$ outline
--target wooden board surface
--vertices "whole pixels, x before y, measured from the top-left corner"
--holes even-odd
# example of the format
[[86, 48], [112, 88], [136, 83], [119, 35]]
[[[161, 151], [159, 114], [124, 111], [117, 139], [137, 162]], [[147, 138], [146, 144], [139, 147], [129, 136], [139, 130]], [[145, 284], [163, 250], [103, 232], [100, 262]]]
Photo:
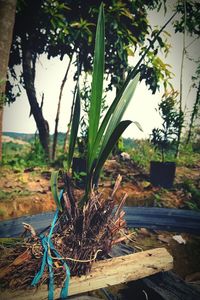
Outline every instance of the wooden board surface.
[[[69, 295], [73, 295], [82, 293], [113, 285], [131, 281], [139, 279], [161, 272], [167, 271], [173, 268], [173, 257], [169, 254], [165, 248], [158, 248], [150, 250], [132, 254], [126, 256], [122, 256], [102, 261], [96, 262], [93, 265], [91, 272], [87, 275], [79, 277], [75, 277], [71, 278], [70, 282], [69, 291]], [[42, 286], [36, 291], [32, 290], [16, 292], [7, 291], [1, 292], [1, 300], [40, 300], [47, 299], [47, 286]], [[59, 298], [60, 289], [56, 288], [55, 291], [55, 299]]]

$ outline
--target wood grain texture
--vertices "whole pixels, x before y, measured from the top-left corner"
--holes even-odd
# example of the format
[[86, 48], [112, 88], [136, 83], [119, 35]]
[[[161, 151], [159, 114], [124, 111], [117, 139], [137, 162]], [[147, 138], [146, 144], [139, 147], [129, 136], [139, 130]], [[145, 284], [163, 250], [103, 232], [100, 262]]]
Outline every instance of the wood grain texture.
[[[167, 271], [173, 268], [173, 257], [169, 254], [165, 248], [157, 248], [150, 250], [132, 254], [126, 256], [122, 256], [102, 261], [95, 262], [92, 267], [91, 272], [87, 275], [79, 277], [72, 277], [70, 281], [69, 291], [69, 295], [73, 295], [82, 293], [102, 288], [109, 286], [131, 281], [139, 279], [161, 272]], [[43, 286], [35, 290], [30, 290], [14, 292], [9, 291], [5, 291], [1, 293], [1, 299], [4, 300], [23, 300], [27, 299], [32, 300], [40, 300], [47, 299], [47, 286]], [[60, 290], [59, 288], [55, 288], [55, 299], [59, 298]]]

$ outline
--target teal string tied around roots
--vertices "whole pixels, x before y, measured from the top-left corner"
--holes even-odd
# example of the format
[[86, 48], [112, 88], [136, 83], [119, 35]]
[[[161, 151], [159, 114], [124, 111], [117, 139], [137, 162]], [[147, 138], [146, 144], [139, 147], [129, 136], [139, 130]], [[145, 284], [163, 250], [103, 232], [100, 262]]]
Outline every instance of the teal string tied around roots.
[[[63, 286], [61, 290], [60, 297], [60, 299], [66, 299], [68, 295], [68, 291], [70, 278], [70, 270], [68, 266], [64, 260], [55, 248], [51, 240], [51, 237], [56, 223], [58, 218], [59, 210], [57, 209], [52, 222], [49, 234], [48, 236], [41, 234], [40, 237], [43, 249], [43, 256], [41, 264], [40, 269], [35, 276], [31, 283], [32, 286], [36, 286], [42, 277], [46, 264], [48, 267], [49, 276], [48, 293], [48, 300], [53, 300], [54, 298], [54, 277], [53, 264], [53, 260], [51, 254], [53, 252], [54, 256], [60, 259], [65, 269], [66, 275]], [[63, 190], [61, 190], [59, 198], [60, 202], [63, 194]]]

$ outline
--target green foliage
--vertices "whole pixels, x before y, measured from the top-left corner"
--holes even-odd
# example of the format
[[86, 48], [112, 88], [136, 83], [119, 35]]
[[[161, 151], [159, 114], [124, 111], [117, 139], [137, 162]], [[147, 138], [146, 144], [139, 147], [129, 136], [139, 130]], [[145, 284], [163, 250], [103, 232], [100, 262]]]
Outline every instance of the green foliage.
[[35, 138], [35, 141], [30, 144], [30, 146], [17, 144], [11, 142], [9, 143], [3, 143], [3, 160], [2, 158], [3, 165], [6, 165], [17, 171], [22, 171], [26, 168], [33, 167], [43, 167], [47, 165], [47, 162], [45, 156], [44, 151], [38, 139], [39, 138]]
[[[132, 146], [131, 149], [128, 143], [128, 147], [126, 147], [124, 142], [124, 151], [129, 153], [131, 157], [131, 158], [137, 165], [145, 170], [145, 172], [149, 172], [149, 167], [150, 161], [152, 161], [159, 160], [160, 156], [160, 152], [156, 149], [155, 148], [149, 140], [146, 139], [142, 140], [134, 140], [134, 143], [131, 143]], [[174, 157], [173, 153], [167, 152], [165, 157], [167, 161], [171, 161]]]
[[130, 151], [134, 148], [136, 147], [137, 143], [138, 142], [131, 138], [123, 138], [123, 151], [127, 151], [126, 152]]
[[85, 183], [87, 174], [86, 172], [75, 172], [74, 171], [73, 176], [75, 180], [78, 184], [78, 186], [79, 186], [83, 185], [84, 187]]
[[[75, 51], [78, 56], [82, 71], [87, 72], [92, 71], [95, 40], [96, 21], [101, 0], [88, 2], [83, 0], [76, 1], [68, 0], [28, 0], [24, 1], [18, 1], [10, 58], [9, 67], [11, 80], [7, 82], [7, 96], [10, 102], [15, 101], [16, 97], [21, 94], [21, 89], [24, 85], [24, 74], [17, 76], [14, 66], [22, 64], [23, 59], [21, 48], [22, 44], [26, 44], [26, 46], [31, 48], [33, 67], [33, 76], [36, 74], [34, 69], [36, 60], [39, 55], [46, 53], [49, 59], [53, 57], [58, 57], [62, 60], [65, 55], [71, 57]], [[155, 30], [152, 30], [148, 23], [147, 15], [148, 9], [160, 9], [163, 4], [165, 7], [165, 1], [160, 0], [142, 1], [133, 2], [132, 0], [125, 1], [113, 0], [104, 0], [104, 6], [106, 17], [105, 21], [106, 35], [105, 72], [108, 76], [110, 83], [108, 88], [112, 89], [114, 85], [117, 89], [121, 88], [123, 73], [128, 70], [128, 56], [133, 48], [132, 54], [136, 49], [141, 47], [141, 53], [148, 42], [149, 33], [155, 34]], [[153, 91], [159, 87], [154, 85], [155, 73], [160, 68], [153, 64], [145, 63], [146, 67], [146, 71], [151, 68], [150, 72], [146, 73], [142, 76]], [[165, 37], [159, 37], [158, 44], [155, 49], [155, 60], [157, 51], [161, 49], [165, 52], [168, 44]]]
[[4, 217], [6, 213], [5, 210], [0, 208], [0, 217], [3, 218]]
[[163, 120], [162, 126], [161, 130], [160, 128], [155, 128], [152, 130], [151, 141], [154, 146], [159, 150], [161, 151], [162, 162], [165, 159], [164, 154], [166, 152], [172, 151], [172, 152], [176, 150], [176, 144], [178, 136], [178, 134], [180, 126], [182, 126], [183, 122], [183, 115], [182, 113], [180, 117], [180, 113], [176, 111], [176, 101], [177, 93], [173, 91], [171, 93], [167, 94], [164, 95], [165, 98], [163, 99], [159, 105], [159, 112]]
[[[10, 247], [12, 248], [16, 246], [16, 244], [23, 243], [24, 239], [25, 238], [19, 237], [15, 238], [11, 237], [13, 238], [8, 237], [10, 238], [0, 238], [0, 246], [3, 247], [9, 248]], [[1, 214], [1, 209], [0, 211], [0, 216]]]
[[118, 155], [124, 151], [123, 139], [124, 138], [120, 137], [117, 142], [114, 146], [112, 151], [112, 155]]
[[[160, 159], [160, 151], [156, 149], [155, 148], [150, 141], [146, 139], [147, 140], [135, 140], [133, 145], [131, 148], [125, 146], [126, 145], [124, 142], [124, 151], [128, 152], [130, 155], [132, 160], [136, 163], [141, 167], [145, 169], [146, 172], [149, 172], [149, 165], [150, 161], [155, 161]], [[193, 144], [186, 145], [184, 140], [182, 140], [179, 157], [175, 160], [178, 166], [192, 167], [196, 166], [200, 159], [200, 155], [199, 153], [195, 153], [193, 149]], [[174, 160], [174, 152], [167, 151], [165, 155], [165, 157], [166, 161], [170, 161]]]
[[154, 206], [159, 207], [163, 207], [162, 201], [160, 200], [162, 200], [162, 196], [165, 192], [165, 189], [161, 188], [161, 189], [155, 192], [154, 195]]
[[193, 136], [192, 147], [193, 151], [197, 153], [200, 153], [200, 129], [198, 128], [194, 128], [194, 132]]
[[200, 188], [196, 186], [193, 180], [188, 179], [183, 182], [182, 187], [186, 193], [190, 196], [190, 200], [188, 201], [186, 201], [186, 203], [190, 209], [199, 210], [200, 210]]
[[[161, 42], [159, 44], [153, 51], [148, 51], [143, 64], [140, 65], [141, 79], [145, 80], [146, 84], [151, 90], [154, 95], [158, 89], [159, 90], [161, 82], [163, 85], [165, 90], [166, 90], [168, 86], [172, 88], [172, 83], [171, 85], [170, 81], [174, 74], [170, 71], [171, 66], [169, 64], [165, 64], [157, 54], [159, 48], [165, 48], [164, 52], [168, 53], [169, 49], [167, 50], [165, 49], [170, 47], [169, 44], [167, 48], [166, 44], [162, 40], [160, 36], [156, 39]], [[141, 50], [141, 55], [147, 48], [147, 46], [143, 46]]]
[[[199, 1], [193, 0], [189, 0], [191, 1], [186, 1], [186, 28], [190, 35], [195, 35], [200, 36], [200, 21], [199, 23], [200, 17], [200, 5]], [[180, 15], [180, 18], [177, 20], [176, 21], [174, 25], [175, 29], [175, 32], [183, 32], [184, 30], [184, 22], [185, 24], [184, 17], [184, 13], [185, 9], [184, 5], [184, 1], [179, 1], [177, 7], [178, 8], [176, 8]]]
[[35, 140], [31, 145], [31, 149], [25, 157], [26, 161], [27, 161], [27, 165], [28, 167], [45, 166], [48, 164], [45, 154], [44, 149], [43, 149], [37, 136], [36, 135]]
[[200, 209], [197, 204], [191, 201], [186, 201], [185, 203], [187, 204], [188, 208], [192, 210], [199, 211]]
[[[104, 13], [103, 6], [101, 3], [99, 14], [96, 34], [94, 58], [94, 65], [92, 77], [92, 87], [90, 104], [88, 125], [87, 156], [87, 181], [85, 195], [81, 203], [82, 206], [86, 202], [94, 180], [99, 177], [102, 167], [112, 150], [117, 141], [123, 132], [132, 121], [121, 121], [124, 113], [134, 93], [139, 78], [139, 74], [132, 80], [129, 78], [112, 103], [107, 112], [100, 125], [102, 98], [104, 70], [104, 44], [105, 40], [104, 33]], [[72, 123], [72, 125], [76, 117], [74, 112]], [[72, 134], [70, 134], [70, 144], [72, 138]]]
[[8, 142], [10, 143], [3, 143], [2, 160], [3, 165], [7, 165], [13, 168], [14, 170], [19, 171], [23, 170], [26, 166], [27, 162], [26, 162], [25, 158], [29, 150], [23, 145], [15, 144], [12, 142]]
[[[81, 108], [82, 112], [82, 116], [80, 122], [80, 135], [77, 140], [78, 148], [78, 153], [79, 157], [84, 158], [86, 158], [88, 149], [87, 150], [88, 132], [88, 127], [89, 127], [88, 123], [89, 119], [89, 115], [91, 99], [91, 86], [87, 80], [87, 74], [86, 72], [85, 77], [81, 91], [80, 89]], [[106, 104], [106, 96], [103, 96], [101, 101], [100, 114], [100, 120], [108, 107]]]
[[[30, 114], [33, 114], [40, 135], [41, 141], [47, 156], [49, 156], [49, 143], [47, 126], [45, 119], [37, 116], [42, 113], [36, 94], [29, 91], [30, 85], [34, 89], [35, 69], [39, 55], [46, 54], [49, 59], [53, 57], [58, 57], [62, 60], [66, 54], [71, 60], [74, 53], [78, 59], [80, 67], [79, 73], [90, 72], [94, 65], [93, 57], [95, 42], [95, 25], [100, 1], [87, 2], [83, 1], [55, 0], [26, 0], [19, 5], [17, 10], [9, 63], [9, 79], [7, 82], [7, 90], [6, 94], [9, 102], [13, 102], [21, 92], [22, 87], [27, 89], [31, 106]], [[106, 14], [105, 25], [106, 23], [106, 33], [105, 72], [110, 83], [108, 89], [115, 87], [119, 90], [122, 85], [128, 69], [128, 55], [132, 50], [132, 54], [137, 48], [141, 48], [140, 55], [143, 51], [144, 47], [149, 43], [148, 37], [152, 29], [148, 23], [147, 14], [148, 8], [153, 9], [160, 8], [165, 1], [158, 0], [134, 2], [131, 0], [124, 2], [116, 0], [106, 0], [104, 3]], [[145, 69], [144, 73], [141, 67], [142, 76], [153, 92], [159, 88], [158, 81], [166, 83], [169, 78], [166, 65], [160, 63], [160, 59], [156, 59], [157, 51], [161, 49], [167, 52], [167, 43], [160, 35], [154, 54], [154, 59], [150, 64], [144, 61]], [[23, 70], [19, 76], [16, 72], [16, 65], [20, 65]], [[152, 31], [152, 37], [156, 35]], [[94, 136], [96, 130], [94, 127]]]
[[200, 155], [199, 153], [194, 151], [194, 145], [196, 144], [191, 144], [193, 143], [187, 144], [185, 143], [185, 139], [183, 139], [181, 144], [180, 147], [180, 154], [176, 161], [179, 166], [194, 167], [195, 167], [198, 162], [200, 159]]
[[99, 13], [97, 25], [95, 42], [94, 57], [94, 62], [92, 79], [91, 94], [91, 98], [89, 114], [89, 118], [88, 139], [88, 155], [89, 159], [88, 163], [91, 164], [90, 158], [98, 130], [100, 118], [101, 110], [101, 104], [103, 88], [104, 70], [104, 64], [105, 42], [105, 30], [104, 11], [102, 5], [101, 6]]
[[13, 199], [17, 197], [23, 197], [31, 195], [31, 192], [28, 190], [24, 190], [16, 189], [14, 190], [10, 192], [9, 192], [2, 190], [0, 192], [0, 199], [3, 200], [8, 200]]
[[131, 155], [131, 159], [137, 164], [148, 172], [149, 168], [149, 164], [151, 160], [155, 160], [158, 159], [158, 154], [154, 147], [152, 145], [148, 140], [135, 140], [135, 143], [131, 150], [129, 150], [125, 148], [125, 152], [126, 151]]

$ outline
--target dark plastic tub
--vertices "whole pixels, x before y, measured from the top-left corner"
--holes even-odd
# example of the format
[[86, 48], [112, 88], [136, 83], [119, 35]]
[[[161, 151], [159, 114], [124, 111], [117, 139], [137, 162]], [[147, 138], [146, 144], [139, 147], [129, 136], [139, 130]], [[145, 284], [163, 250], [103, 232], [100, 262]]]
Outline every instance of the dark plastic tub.
[[174, 177], [175, 179], [176, 163], [174, 162], [165, 162], [151, 161], [150, 164], [150, 181], [153, 186], [159, 186], [165, 188], [171, 188], [173, 187]]

